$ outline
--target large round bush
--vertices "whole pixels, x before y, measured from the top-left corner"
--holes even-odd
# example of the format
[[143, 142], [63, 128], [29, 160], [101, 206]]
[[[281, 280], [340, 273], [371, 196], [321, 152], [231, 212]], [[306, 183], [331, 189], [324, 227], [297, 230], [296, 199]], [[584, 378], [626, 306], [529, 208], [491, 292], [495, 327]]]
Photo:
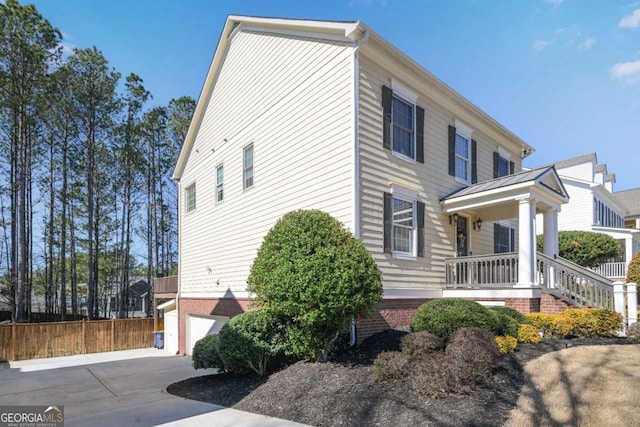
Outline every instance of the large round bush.
[[493, 332], [499, 330], [500, 326], [495, 315], [487, 308], [475, 302], [467, 300], [452, 298], [443, 298], [430, 301], [420, 306], [413, 317], [411, 324], [412, 331], [416, 332], [425, 330], [434, 334], [447, 341], [452, 334], [458, 329], [466, 327], [478, 327]]
[[318, 359], [326, 356], [342, 331], [347, 328], [352, 317], [369, 314], [381, 299], [382, 293], [381, 274], [375, 262], [362, 243], [357, 239], [337, 220], [326, 213], [316, 210], [299, 210], [284, 215], [266, 235], [252, 266], [248, 282], [248, 290], [255, 295], [257, 303], [266, 308], [284, 322], [287, 342], [286, 354], [311, 359]]
[[[620, 255], [620, 245], [617, 240], [612, 237], [602, 233], [583, 231], [559, 231], [558, 236], [559, 256], [581, 266], [589, 268], [597, 267], [606, 262], [609, 258], [614, 258]], [[537, 237], [537, 247], [538, 251], [543, 251], [543, 234]]]

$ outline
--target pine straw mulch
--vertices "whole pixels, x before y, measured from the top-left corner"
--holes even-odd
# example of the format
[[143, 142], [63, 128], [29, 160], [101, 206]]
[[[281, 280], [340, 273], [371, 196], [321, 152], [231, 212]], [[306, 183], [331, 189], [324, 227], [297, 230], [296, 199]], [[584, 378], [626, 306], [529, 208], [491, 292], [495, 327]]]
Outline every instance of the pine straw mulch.
[[[298, 362], [268, 376], [258, 377], [254, 375], [240, 376], [225, 374], [196, 377], [170, 385], [167, 389], [169, 393], [186, 398], [294, 421], [315, 426], [470, 426], [494, 426], [503, 424], [516, 404], [522, 387], [526, 380], [523, 367], [527, 362], [549, 352], [564, 349], [566, 344], [561, 340], [545, 339], [540, 345], [520, 344], [515, 353], [502, 357], [494, 371], [494, 375], [474, 390], [462, 396], [445, 396], [434, 399], [418, 398], [411, 387], [411, 379], [385, 383], [376, 382], [373, 378], [373, 359], [382, 351], [399, 350], [401, 337], [407, 332], [396, 330], [388, 330], [368, 338], [356, 349], [325, 363]], [[604, 344], [631, 344], [623, 338], [571, 339], [570, 346]]]

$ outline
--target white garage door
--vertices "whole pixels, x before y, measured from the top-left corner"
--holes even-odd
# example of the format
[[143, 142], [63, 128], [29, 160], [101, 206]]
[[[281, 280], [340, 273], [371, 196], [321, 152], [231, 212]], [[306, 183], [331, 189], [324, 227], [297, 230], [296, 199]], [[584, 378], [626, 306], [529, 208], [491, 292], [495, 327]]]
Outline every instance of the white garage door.
[[186, 352], [188, 355], [192, 355], [192, 351], [194, 346], [197, 341], [205, 336], [210, 335], [217, 334], [224, 325], [228, 322], [229, 318], [224, 316], [205, 316], [201, 315], [187, 314], [186, 319]]

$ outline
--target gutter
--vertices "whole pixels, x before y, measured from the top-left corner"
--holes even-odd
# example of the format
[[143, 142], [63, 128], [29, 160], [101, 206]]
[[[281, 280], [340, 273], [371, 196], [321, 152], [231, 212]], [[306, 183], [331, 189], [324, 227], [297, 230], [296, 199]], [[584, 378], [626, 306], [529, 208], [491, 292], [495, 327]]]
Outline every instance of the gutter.
[[[359, 128], [359, 92], [360, 88], [359, 81], [359, 57], [358, 52], [360, 48], [369, 38], [369, 32], [366, 28], [361, 38], [350, 46], [353, 48], [353, 62], [354, 66], [353, 71], [353, 86], [354, 90], [352, 99], [353, 103], [353, 121], [352, 121], [354, 140], [353, 149], [353, 194], [352, 198], [353, 206], [353, 233], [356, 238], [360, 239], [360, 181]], [[356, 333], [356, 319], [352, 315], [350, 325], [350, 339], [349, 343], [350, 347], [355, 346], [357, 340]], [[355, 27], [361, 27], [359, 21]]]

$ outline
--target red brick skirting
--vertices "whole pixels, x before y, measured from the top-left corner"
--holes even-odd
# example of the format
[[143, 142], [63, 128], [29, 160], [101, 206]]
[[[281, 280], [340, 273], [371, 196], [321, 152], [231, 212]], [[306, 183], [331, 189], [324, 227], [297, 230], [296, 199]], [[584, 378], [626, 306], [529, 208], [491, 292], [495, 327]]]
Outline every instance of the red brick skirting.
[[368, 317], [358, 319], [356, 329], [356, 338], [358, 344], [368, 337], [384, 330], [410, 325], [413, 316], [420, 305], [431, 300], [429, 299], [384, 299], [377, 307], [372, 315]]
[[541, 298], [540, 307], [540, 312], [544, 313], [553, 314], [557, 314], [562, 312], [572, 307], [564, 301], [551, 294], [542, 294]]

